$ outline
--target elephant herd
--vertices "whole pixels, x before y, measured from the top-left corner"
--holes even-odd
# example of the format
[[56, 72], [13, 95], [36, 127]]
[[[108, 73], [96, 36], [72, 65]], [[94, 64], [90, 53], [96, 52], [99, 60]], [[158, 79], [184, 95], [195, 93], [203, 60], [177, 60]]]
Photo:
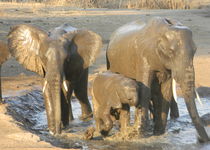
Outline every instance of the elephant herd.
[[92, 86], [91, 91], [93, 107], [93, 114], [88, 97], [88, 68], [93, 64], [101, 50], [102, 46], [102, 38], [96, 33], [92, 31], [78, 29], [65, 24], [50, 31], [46, 32], [32, 25], [24, 24], [13, 26], [9, 31], [7, 44], [0, 42], [0, 53], [1, 51], [0, 61], [1, 65], [11, 55], [28, 70], [38, 73], [43, 79], [43, 93], [47, 117], [49, 132], [53, 135], [61, 134], [62, 129], [70, 124], [68, 123], [74, 119], [72, 114], [71, 97], [73, 92], [80, 103], [82, 112], [81, 119], [85, 120], [94, 116], [96, 127], [96, 131], [106, 137], [113, 126], [113, 120], [120, 120], [120, 130], [124, 132], [130, 124], [130, 106], [135, 106], [136, 113], [135, 122], [138, 126], [139, 135], [142, 137], [146, 136], [150, 111], [153, 115], [154, 126], [153, 131], [154, 135], [159, 135], [164, 133], [166, 127], [168, 114], [170, 108], [171, 117], [178, 117], [178, 108], [176, 102], [176, 83], [179, 83], [190, 116], [199, 136], [200, 141], [206, 142], [210, 140], [201, 119], [198, 114], [195, 103], [196, 94], [195, 85], [195, 74], [193, 64], [193, 58], [196, 51], [196, 46], [192, 38], [192, 31], [187, 27], [176, 21], [170, 19], [158, 17], [154, 17], [147, 22], [143, 22], [139, 20], [126, 24], [118, 28], [111, 36], [108, 47], [106, 51], [107, 67], [107, 71], [103, 73], [99, 73], [94, 80]]

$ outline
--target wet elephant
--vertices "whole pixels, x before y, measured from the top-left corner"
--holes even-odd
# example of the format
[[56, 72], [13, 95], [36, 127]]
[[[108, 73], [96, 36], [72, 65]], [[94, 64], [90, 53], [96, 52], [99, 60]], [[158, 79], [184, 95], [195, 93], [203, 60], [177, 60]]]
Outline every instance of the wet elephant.
[[110, 130], [112, 129], [113, 125], [112, 117], [114, 116], [115, 119], [120, 120], [121, 127], [120, 131], [125, 133], [128, 126], [129, 126], [130, 122], [130, 106], [136, 106], [138, 103], [138, 87], [137, 83], [133, 80], [122, 75], [114, 73], [108, 72], [107, 72], [97, 75], [97, 76], [93, 82], [92, 89], [92, 93], [93, 101], [92, 99], [94, 110], [94, 116], [96, 124], [96, 131], [100, 132], [103, 136], [107, 136]]
[[[1, 71], [1, 66], [10, 56], [10, 55], [7, 44], [5, 42], [1, 41], [0, 42], [0, 73]], [[3, 103], [2, 96], [2, 89], [0, 88], [0, 104]], [[1, 79], [0, 81], [0, 86], [1, 88]]]
[[51, 134], [61, 134], [61, 128], [66, 126], [69, 124], [69, 120], [73, 119], [70, 98], [73, 91], [80, 102], [82, 111], [82, 117], [85, 118], [90, 117], [92, 114], [91, 106], [89, 102], [87, 92], [88, 72], [88, 68], [95, 60], [100, 51], [102, 45], [102, 41], [100, 36], [92, 31], [75, 29], [69, 31], [65, 28], [58, 29], [63, 31], [56, 32], [54, 37], [51, 33], [50, 37], [46, 32], [31, 25], [17, 25], [12, 27], [8, 37], [8, 45], [12, 55], [16, 58], [16, 60], [29, 70], [37, 73], [44, 78], [43, 85], [43, 90], [49, 130]]
[[154, 134], [160, 134], [164, 133], [167, 121], [168, 112], [171, 99], [172, 81], [179, 83], [185, 100], [186, 105], [193, 123], [199, 135], [203, 141], [208, 141], [209, 138], [198, 114], [195, 103], [195, 74], [193, 64], [193, 58], [196, 51], [195, 43], [193, 42], [191, 30], [187, 27], [176, 21], [160, 17], [156, 17], [145, 23], [139, 20], [127, 24], [119, 28], [113, 33], [107, 50], [107, 67], [113, 72], [117, 72], [131, 78], [135, 79], [140, 85], [140, 96], [141, 102], [139, 106], [142, 108], [140, 131], [142, 135], [145, 133], [147, 125], [149, 100], [151, 99], [151, 84], [159, 86], [158, 95], [158, 100], [161, 104], [161, 108], [157, 115], [158, 119], [155, 123]]

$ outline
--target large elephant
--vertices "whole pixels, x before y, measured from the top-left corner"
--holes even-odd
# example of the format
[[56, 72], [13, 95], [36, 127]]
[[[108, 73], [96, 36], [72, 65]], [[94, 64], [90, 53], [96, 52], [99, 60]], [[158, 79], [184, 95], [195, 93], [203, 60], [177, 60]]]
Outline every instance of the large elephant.
[[[0, 74], [1, 72], [1, 66], [10, 56], [10, 55], [7, 44], [4, 42], [0, 40]], [[0, 104], [3, 103], [2, 96], [2, 89], [0, 88]], [[1, 78], [0, 80], [0, 86], [1, 88]]]
[[[186, 105], [195, 127], [199, 135], [203, 141], [209, 141], [209, 138], [198, 114], [195, 103], [195, 76], [193, 64], [193, 58], [196, 51], [195, 43], [193, 42], [191, 30], [187, 27], [176, 21], [159, 17], [155, 17], [146, 23], [139, 20], [127, 24], [117, 29], [113, 34], [110, 40], [107, 52], [107, 66], [111, 71], [119, 73], [134, 79], [139, 83], [140, 89], [140, 98], [141, 102], [139, 106], [141, 107], [141, 120], [140, 131], [142, 135], [147, 127], [149, 101], [152, 97], [155, 102], [154, 107], [160, 103], [161, 108], [158, 112], [157, 117], [160, 117], [155, 121], [154, 134], [164, 134], [170, 102], [172, 98], [172, 81], [179, 83], [185, 100]], [[156, 96], [151, 96], [151, 88], [152, 89], [151, 85], [156, 85], [160, 87], [153, 91], [157, 91]]]
[[25, 24], [12, 27], [8, 37], [8, 45], [12, 55], [27, 69], [37, 73], [44, 78], [43, 85], [43, 90], [49, 130], [52, 135], [61, 134], [61, 128], [66, 126], [69, 124], [69, 120], [73, 119], [70, 98], [73, 90], [81, 105], [82, 113], [82, 118], [86, 118], [92, 116], [92, 112], [87, 93], [88, 71], [88, 67], [95, 61], [96, 57], [99, 53], [102, 46], [102, 40], [100, 36], [92, 31], [75, 29], [75, 28], [68, 30], [65, 28], [55, 29], [56, 31], [51, 33], [50, 36], [42, 30], [30, 25], [23, 25]]

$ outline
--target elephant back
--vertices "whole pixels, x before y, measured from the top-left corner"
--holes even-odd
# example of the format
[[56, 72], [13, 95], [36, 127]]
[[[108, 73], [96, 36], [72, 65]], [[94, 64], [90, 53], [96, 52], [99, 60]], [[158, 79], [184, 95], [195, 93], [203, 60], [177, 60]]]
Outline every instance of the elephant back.
[[66, 23], [67, 24], [64, 24], [53, 29], [52, 29], [48, 32], [48, 36], [52, 39], [56, 40], [60, 38], [63, 34], [76, 31], [78, 29], [74, 27]]
[[137, 20], [135, 21], [134, 21], [130, 23], [128, 23], [120, 27], [115, 31], [112, 34], [110, 38], [109, 47], [113, 45], [112, 44], [116, 43], [122, 39], [123, 38], [128, 38], [126, 37], [137, 32], [142, 29], [145, 25], [145, 24], [146, 23], [141, 20]]

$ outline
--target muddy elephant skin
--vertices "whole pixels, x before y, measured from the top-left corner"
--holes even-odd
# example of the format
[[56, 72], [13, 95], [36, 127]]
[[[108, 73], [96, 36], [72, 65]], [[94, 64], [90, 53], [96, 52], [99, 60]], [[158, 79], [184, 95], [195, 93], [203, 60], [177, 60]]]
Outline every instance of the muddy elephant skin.
[[16, 58], [16, 60], [29, 70], [37, 73], [44, 78], [43, 85], [43, 93], [45, 101], [45, 105], [47, 114], [48, 126], [50, 133], [54, 135], [61, 133], [61, 128], [67, 126], [73, 118], [70, 99], [73, 91], [78, 99], [81, 105], [82, 113], [82, 118], [90, 117], [92, 114], [91, 106], [88, 99], [87, 92], [88, 72], [88, 68], [95, 60], [100, 51], [102, 44], [101, 36], [91, 31], [85, 30], [80, 30], [73, 27], [68, 28], [66, 25], [55, 29], [49, 36], [46, 32], [33, 26], [23, 24], [12, 27], [8, 37], [8, 45], [12, 55]]
[[[1, 66], [6, 60], [7, 62], [7, 60], [10, 56], [10, 55], [7, 44], [4, 42], [0, 40], [0, 73], [1, 71]], [[2, 98], [2, 92], [1, 88], [0, 89], [0, 104], [3, 103]], [[0, 87], [1, 87], [1, 79], [0, 81]]]
[[130, 106], [136, 106], [138, 103], [138, 88], [137, 84], [134, 80], [127, 78], [122, 75], [114, 73], [112, 73], [108, 71], [108, 72], [103, 73], [98, 75], [93, 82], [92, 92], [94, 112], [94, 116], [96, 124], [96, 131], [100, 132], [103, 136], [107, 136], [109, 132], [112, 128], [113, 127], [113, 123], [112, 119], [114, 115], [115, 119], [120, 119], [121, 129], [119, 129], [123, 132], [126, 132], [126, 127], [129, 125], [130, 121]]
[[[196, 51], [196, 47], [192, 37], [192, 33], [190, 29], [177, 21], [172, 21], [174, 20], [158, 17], [156, 17], [151, 19], [146, 23], [139, 20], [127, 24], [119, 28], [112, 34], [107, 51], [107, 67], [113, 72], [119, 73], [136, 80], [140, 85], [140, 94], [141, 104], [138, 106], [142, 109], [141, 113], [140, 134], [144, 136], [147, 126], [149, 101], [152, 97], [155, 104], [159, 102], [161, 107], [158, 111], [157, 117], [160, 118], [155, 120], [154, 134], [162, 134], [165, 130], [170, 102], [172, 98], [172, 78], [180, 85], [186, 105], [193, 123], [200, 137], [204, 141], [209, 141], [209, 138], [198, 114], [195, 103], [195, 76], [193, 62], [193, 58]], [[151, 95], [151, 85], [156, 85], [160, 87], [156, 91], [158, 96]]]

